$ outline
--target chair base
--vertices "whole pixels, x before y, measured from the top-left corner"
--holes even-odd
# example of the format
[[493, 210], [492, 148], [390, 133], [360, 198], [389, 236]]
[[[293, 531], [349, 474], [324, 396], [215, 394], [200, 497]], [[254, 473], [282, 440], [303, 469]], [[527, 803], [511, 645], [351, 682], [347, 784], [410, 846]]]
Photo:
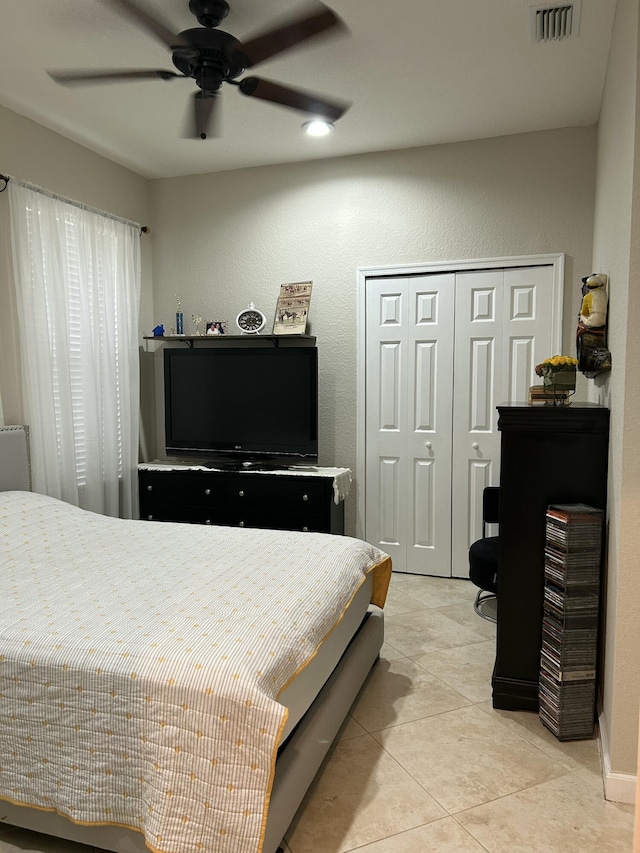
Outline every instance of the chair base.
[[493, 623], [497, 623], [497, 598], [496, 594], [480, 589], [474, 602], [474, 611], [482, 618]]

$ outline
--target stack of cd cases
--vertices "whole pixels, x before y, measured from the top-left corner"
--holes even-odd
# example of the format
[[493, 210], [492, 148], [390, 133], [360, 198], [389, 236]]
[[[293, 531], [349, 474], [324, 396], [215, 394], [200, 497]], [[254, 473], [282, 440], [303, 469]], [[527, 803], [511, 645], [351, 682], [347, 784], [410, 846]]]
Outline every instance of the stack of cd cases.
[[593, 737], [594, 724], [603, 518], [603, 511], [583, 504], [556, 504], [549, 506], [546, 515], [544, 601], [539, 698], [540, 718], [559, 740], [585, 739]]

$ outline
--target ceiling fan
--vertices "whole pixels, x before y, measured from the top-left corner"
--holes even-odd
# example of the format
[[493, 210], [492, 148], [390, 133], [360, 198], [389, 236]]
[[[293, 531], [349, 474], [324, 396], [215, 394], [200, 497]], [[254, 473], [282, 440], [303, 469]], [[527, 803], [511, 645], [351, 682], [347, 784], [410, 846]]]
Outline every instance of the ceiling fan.
[[101, 0], [126, 15], [171, 50], [173, 63], [179, 72], [161, 69], [49, 71], [49, 76], [61, 85], [74, 85], [151, 79], [170, 80], [176, 78], [193, 78], [199, 88], [194, 94], [188, 137], [204, 139], [215, 134], [218, 93], [224, 83], [236, 85], [242, 94], [304, 112], [330, 122], [337, 121], [349, 107], [347, 103], [327, 99], [312, 93], [254, 76], [241, 77], [246, 69], [331, 30], [335, 33], [346, 30], [344, 23], [332, 10], [319, 2], [310, 10], [241, 42], [232, 35], [216, 28], [229, 13], [229, 4], [224, 0], [189, 0], [189, 9], [201, 25], [174, 35], [164, 23], [136, 0]]

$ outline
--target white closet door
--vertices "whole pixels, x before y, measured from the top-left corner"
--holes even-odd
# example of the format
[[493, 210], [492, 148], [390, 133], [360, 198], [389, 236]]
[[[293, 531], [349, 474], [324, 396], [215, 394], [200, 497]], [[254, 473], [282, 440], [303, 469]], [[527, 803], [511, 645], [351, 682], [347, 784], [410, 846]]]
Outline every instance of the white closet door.
[[409, 420], [407, 438], [408, 479], [405, 484], [411, 491], [406, 519], [407, 529], [406, 572], [448, 577], [450, 573], [451, 523], [451, 482], [453, 363], [454, 275], [443, 274], [409, 278], [409, 327], [408, 392]]
[[450, 576], [451, 405], [452, 383], [454, 275], [444, 274], [370, 281], [367, 285], [366, 300], [366, 467], [365, 528], [368, 541], [378, 545], [392, 555], [395, 570], [442, 576]]
[[455, 336], [456, 348], [454, 371], [453, 439], [452, 477], [453, 481], [452, 506], [452, 540], [451, 573], [453, 577], [469, 577], [468, 546], [481, 536], [482, 494], [485, 486], [497, 484], [499, 476], [500, 438], [497, 428], [496, 405], [507, 398], [507, 381], [504, 360], [504, 272], [500, 270], [484, 270], [456, 274]]
[[366, 394], [366, 517], [365, 524], [367, 540], [383, 549], [390, 555], [395, 566], [404, 566], [406, 547], [404, 525], [408, 501], [408, 491], [406, 487], [406, 456], [404, 452], [407, 424], [406, 392], [408, 371], [405, 365], [407, 354], [408, 292], [406, 280], [398, 279], [368, 281], [366, 296]]
[[499, 484], [500, 452], [500, 435], [497, 429], [497, 405], [503, 402], [527, 402], [529, 385], [541, 382], [535, 374], [535, 365], [554, 352], [551, 316], [553, 303], [553, 267], [539, 266], [456, 274], [456, 351], [454, 371], [454, 410], [452, 522], [452, 549], [451, 572], [453, 577], [468, 577], [468, 547], [482, 535], [482, 493], [484, 486]]
[[365, 538], [390, 553], [395, 570], [444, 577], [468, 577], [468, 548], [482, 533], [482, 493], [485, 486], [499, 483], [500, 445], [496, 406], [502, 402], [526, 402], [529, 386], [537, 381], [534, 366], [554, 351], [553, 327], [559, 328], [554, 312], [554, 270], [552, 265], [518, 267], [368, 278], [365, 295], [365, 489], [364, 522]]

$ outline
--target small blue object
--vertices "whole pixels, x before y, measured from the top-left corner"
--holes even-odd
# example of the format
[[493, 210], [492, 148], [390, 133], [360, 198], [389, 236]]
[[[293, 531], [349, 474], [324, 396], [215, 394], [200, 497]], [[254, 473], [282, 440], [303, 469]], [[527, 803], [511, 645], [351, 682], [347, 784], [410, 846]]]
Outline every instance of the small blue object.
[[164, 328], [163, 324], [160, 324], [153, 328], [153, 335], [156, 336], [164, 336]]

